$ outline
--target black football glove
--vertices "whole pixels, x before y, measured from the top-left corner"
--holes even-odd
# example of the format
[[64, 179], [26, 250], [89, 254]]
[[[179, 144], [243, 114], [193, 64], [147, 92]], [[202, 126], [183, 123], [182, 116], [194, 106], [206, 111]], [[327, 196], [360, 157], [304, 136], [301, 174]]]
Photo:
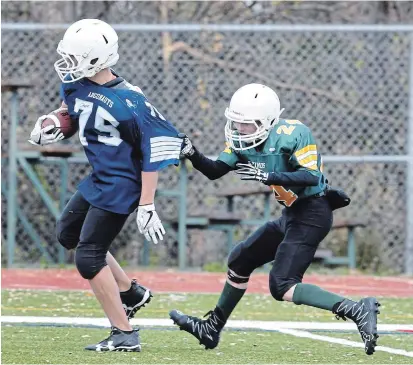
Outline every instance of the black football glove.
[[179, 133], [181, 134], [178, 134], [178, 137], [183, 139], [180, 155], [182, 156], [180, 157], [188, 157], [192, 156], [195, 152], [195, 149], [192, 143], [187, 135], [183, 133]]

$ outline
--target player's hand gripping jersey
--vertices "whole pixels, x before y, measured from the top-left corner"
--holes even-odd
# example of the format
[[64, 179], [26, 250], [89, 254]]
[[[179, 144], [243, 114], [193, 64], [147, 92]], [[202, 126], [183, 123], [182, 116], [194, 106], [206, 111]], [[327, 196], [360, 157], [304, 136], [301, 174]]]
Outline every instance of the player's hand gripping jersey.
[[79, 184], [78, 189], [89, 203], [99, 208], [121, 214], [129, 214], [138, 206], [141, 190], [141, 172], [157, 171], [171, 164], [178, 164], [182, 140], [177, 138], [178, 132], [158, 111], [146, 98], [140, 89], [131, 85], [121, 77], [117, 78], [103, 85], [97, 84], [87, 78], [71, 83], [63, 83], [61, 89], [61, 97], [67, 105], [72, 120], [79, 120], [79, 138], [92, 168], [91, 174]]
[[271, 131], [267, 139], [259, 149], [253, 148], [239, 151], [235, 151], [228, 146], [217, 158], [235, 170], [237, 163], [250, 163], [254, 166], [265, 172], [292, 172], [300, 170], [304, 170], [309, 172], [313, 175], [318, 178], [318, 185], [314, 186], [283, 186], [271, 185], [278, 202], [285, 206], [290, 207], [296, 201], [303, 198], [323, 193], [326, 188], [326, 180], [322, 172], [322, 161], [313, 137], [308, 127], [297, 120], [290, 120], [280, 119], [278, 123]]

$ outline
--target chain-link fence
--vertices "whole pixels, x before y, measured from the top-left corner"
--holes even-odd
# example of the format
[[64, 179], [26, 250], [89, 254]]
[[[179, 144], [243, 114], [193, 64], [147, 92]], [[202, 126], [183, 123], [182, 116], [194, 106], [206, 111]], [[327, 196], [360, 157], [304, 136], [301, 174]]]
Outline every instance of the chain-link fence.
[[[367, 221], [368, 227], [357, 232], [357, 246], [359, 253], [359, 266], [375, 269], [388, 269], [400, 272], [404, 270], [408, 224], [406, 218], [408, 207], [407, 182], [408, 174], [408, 156], [410, 33], [399, 31], [357, 31], [334, 29], [322, 31], [305, 27], [302, 31], [286, 26], [277, 30], [241, 27], [237, 29], [217, 26], [211, 30], [165, 26], [150, 30], [137, 24], [118, 28], [121, 58], [115, 69], [130, 82], [141, 87], [151, 102], [181, 130], [189, 135], [199, 135], [192, 140], [200, 150], [209, 155], [217, 155], [224, 145], [223, 127], [225, 123], [223, 112], [233, 92], [242, 85], [253, 82], [263, 83], [275, 89], [280, 97], [285, 117], [300, 120], [311, 127], [323, 155], [389, 156], [389, 162], [327, 162], [325, 168], [329, 180], [349, 193], [353, 200], [351, 206], [336, 212], [334, 217], [361, 218]], [[36, 117], [59, 106], [59, 80], [53, 69], [56, 46], [65, 29], [27, 28], [23, 24], [16, 29], [2, 28], [2, 78], [28, 81], [33, 84], [33, 89], [21, 91], [20, 116], [18, 131], [19, 148], [28, 149], [27, 139]], [[57, 254], [54, 233], [54, 219], [41, 202], [36, 191], [23, 172], [18, 171], [18, 203], [46, 244], [47, 249], [54, 258]], [[214, 197], [215, 192], [225, 186], [241, 186], [245, 184], [231, 174], [222, 179], [210, 182], [198, 172], [190, 168], [188, 190], [188, 212], [201, 209], [225, 209], [223, 200]], [[222, 261], [226, 255], [225, 236], [212, 232], [190, 231], [188, 235], [189, 264], [195, 266], [215, 261]], [[134, 264], [140, 262], [142, 240], [132, 220], [113, 244], [116, 254]], [[166, 245], [152, 250], [151, 259], [152, 264], [176, 265], [176, 236], [171, 230], [166, 239]], [[18, 224], [16, 260], [25, 263], [39, 261], [40, 253], [32, 244], [22, 227]], [[36, 169], [44, 186], [55, 199], [59, 200], [59, 170], [51, 165], [37, 165]], [[236, 200], [235, 208], [250, 217], [262, 213], [262, 203], [254, 197]], [[345, 232], [333, 231], [322, 244], [338, 254], [346, 252]], [[2, 95], [2, 154], [7, 158], [9, 114], [8, 96]], [[70, 168], [69, 190], [74, 191], [77, 184], [90, 169], [84, 164], [72, 164]], [[160, 188], [174, 188], [178, 182], [177, 169], [171, 168], [161, 173]], [[160, 198], [156, 205], [165, 218], [176, 213], [177, 203], [171, 198]], [[241, 239], [252, 230], [241, 227], [236, 230], [236, 238]], [[75, 136], [68, 143], [76, 149], [81, 149]], [[272, 214], [279, 215], [280, 208], [274, 201]], [[3, 204], [2, 228], [5, 233], [5, 204]], [[7, 170], [7, 165], [3, 165], [3, 175]]]

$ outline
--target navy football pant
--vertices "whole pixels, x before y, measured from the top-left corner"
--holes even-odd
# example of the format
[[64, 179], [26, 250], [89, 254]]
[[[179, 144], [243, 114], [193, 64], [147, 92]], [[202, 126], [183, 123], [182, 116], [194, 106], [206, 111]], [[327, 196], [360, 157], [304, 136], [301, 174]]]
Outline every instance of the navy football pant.
[[318, 246], [331, 229], [333, 216], [328, 200], [324, 197], [312, 197], [296, 202], [292, 207], [284, 209], [281, 217], [277, 220], [266, 223], [245, 240], [233, 248], [228, 259], [228, 267], [237, 274], [241, 276], [249, 277], [256, 268], [273, 261], [273, 265], [270, 273], [269, 282], [270, 292], [275, 299], [280, 300], [291, 287], [301, 282], [304, 274], [313, 259]]
[[81, 193], [77, 191], [72, 197], [64, 209], [62, 214], [57, 223], [57, 239], [65, 248], [70, 249], [76, 248], [75, 261], [77, 267], [81, 275], [86, 279], [91, 279], [98, 274], [103, 267], [107, 265], [106, 260], [106, 255], [112, 242], [122, 229], [128, 217], [128, 215], [114, 213], [100, 209], [89, 204], [83, 197]]

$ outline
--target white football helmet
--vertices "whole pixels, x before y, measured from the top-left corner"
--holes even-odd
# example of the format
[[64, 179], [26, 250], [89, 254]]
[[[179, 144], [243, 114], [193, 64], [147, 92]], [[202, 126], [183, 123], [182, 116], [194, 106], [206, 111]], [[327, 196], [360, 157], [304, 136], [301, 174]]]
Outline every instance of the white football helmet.
[[57, 53], [63, 57], [54, 63], [54, 67], [63, 83], [69, 83], [77, 81], [85, 77], [92, 77], [102, 70], [116, 64], [119, 58], [118, 51], [118, 37], [116, 32], [109, 24], [97, 19], [83, 19], [72, 24], [66, 31], [63, 38], [58, 44]]
[[280, 110], [280, 102], [276, 93], [270, 88], [261, 84], [249, 84], [242, 87], [235, 92], [231, 99], [229, 107], [225, 111], [225, 117], [228, 119], [225, 127], [225, 137], [231, 148], [237, 151], [250, 149], [259, 145], [265, 141], [274, 125], [278, 123], [280, 115], [284, 109]]

